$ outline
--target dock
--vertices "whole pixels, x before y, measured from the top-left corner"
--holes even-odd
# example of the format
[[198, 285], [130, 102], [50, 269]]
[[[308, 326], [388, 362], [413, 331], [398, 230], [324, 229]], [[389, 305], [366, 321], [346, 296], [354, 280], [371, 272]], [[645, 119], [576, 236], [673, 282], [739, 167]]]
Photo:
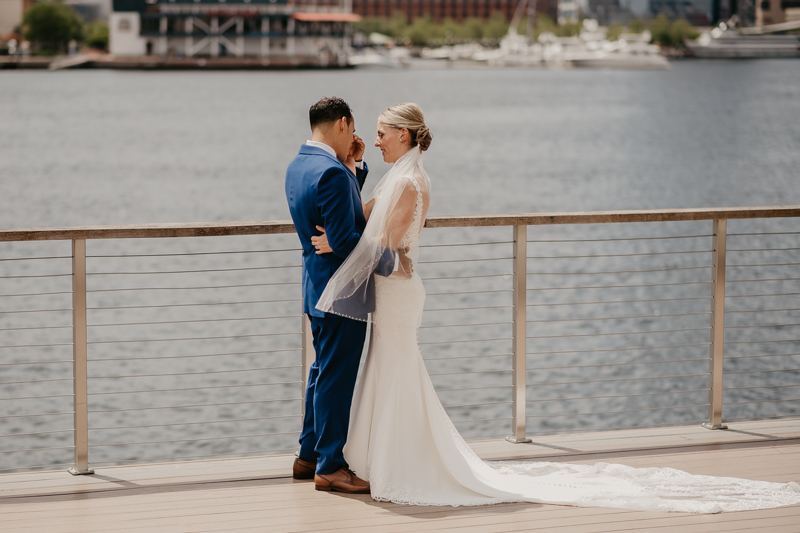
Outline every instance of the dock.
[[[190, 532], [315, 532], [319, 531], [386, 532], [450, 531], [456, 529], [461, 533], [480, 533], [526, 531], [551, 531], [575, 533], [626, 532], [703, 532], [758, 531], [764, 533], [797, 533], [800, 522], [800, 506], [710, 515], [647, 512], [532, 504], [507, 504], [479, 507], [413, 507], [373, 501], [369, 496], [316, 492], [310, 482], [291, 479], [292, 454], [267, 457], [100, 468], [92, 476], [73, 476], [61, 471], [0, 475], [0, 530], [8, 532], [89, 533], [114, 531], [159, 533]], [[637, 467], [672, 467], [693, 473], [784, 482], [800, 480], [800, 419], [733, 423], [728, 430], [714, 431], [695, 426], [534, 437], [532, 444], [512, 444], [500, 440], [471, 442], [472, 447], [486, 460], [538, 460], [579, 463], [612, 462]]]
[[[300, 312], [300, 252], [289, 220], [0, 230], [0, 372], [0, 531], [18, 533], [183, 532], [406, 532], [450, 530], [479, 533], [522, 531], [683, 533], [746, 531], [799, 533], [800, 505], [755, 511], [697, 515], [524, 503], [471, 508], [417, 507], [375, 502], [369, 497], [316, 492], [310, 482], [291, 479], [308, 369], [315, 356], [307, 319]], [[800, 482], [800, 277], [800, 206], [753, 207], [428, 217], [421, 254], [427, 297], [419, 343], [434, 386], [453, 423], [483, 460], [527, 460], [674, 468], [697, 474], [780, 482]]]

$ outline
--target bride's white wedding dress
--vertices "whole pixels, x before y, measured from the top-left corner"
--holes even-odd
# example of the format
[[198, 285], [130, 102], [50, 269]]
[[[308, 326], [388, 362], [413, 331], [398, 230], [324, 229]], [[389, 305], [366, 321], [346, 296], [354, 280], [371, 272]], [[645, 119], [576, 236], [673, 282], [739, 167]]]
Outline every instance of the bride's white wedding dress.
[[[653, 511], [672, 511], [698, 513], [760, 509], [800, 503], [800, 486], [794, 482], [786, 484], [696, 475], [669, 468], [633, 468], [616, 464], [577, 465], [546, 462], [484, 462], [476, 455], [459, 434], [441, 404], [431, 382], [418, 346], [417, 330], [420, 325], [425, 296], [424, 285], [415, 271], [410, 279], [398, 276], [375, 277], [376, 308], [373, 314], [369, 351], [353, 400], [348, 440], [344, 450], [345, 458], [356, 473], [370, 481], [372, 497], [377, 500], [416, 505], [460, 506], [481, 505], [505, 502], [531, 502]], [[418, 240], [423, 221], [423, 197], [427, 192], [427, 182], [416, 175], [417, 200], [413, 220], [400, 245], [416, 263]]]

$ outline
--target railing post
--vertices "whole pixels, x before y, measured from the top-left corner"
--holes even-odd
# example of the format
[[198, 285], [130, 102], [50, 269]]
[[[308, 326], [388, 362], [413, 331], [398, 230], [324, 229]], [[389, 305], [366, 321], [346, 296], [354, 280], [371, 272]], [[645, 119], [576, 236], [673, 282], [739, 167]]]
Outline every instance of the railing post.
[[527, 303], [526, 291], [527, 261], [527, 225], [515, 225], [513, 232], [514, 243], [513, 276], [513, 296], [514, 300], [513, 311], [513, 339], [512, 343], [513, 359], [512, 366], [513, 370], [512, 387], [512, 435], [506, 438], [511, 443], [528, 443], [532, 441], [526, 437], [526, 319]]
[[708, 421], [702, 425], [709, 429], [727, 429], [726, 425], [722, 424], [723, 377], [724, 326], [725, 292], [726, 244], [727, 219], [714, 219], [713, 224], [712, 257], [712, 299], [710, 331], [709, 407], [708, 416]]
[[86, 239], [72, 239], [73, 297], [73, 373], [74, 407], [74, 466], [68, 470], [72, 475], [93, 474], [94, 472], [88, 465], [88, 410], [87, 345], [86, 282]]
[[307, 314], [303, 313], [302, 318], [302, 379], [303, 413], [305, 416], [305, 396], [307, 389], [310, 370], [311, 366], [315, 360], [316, 355], [313, 344], [313, 339], [310, 321]]

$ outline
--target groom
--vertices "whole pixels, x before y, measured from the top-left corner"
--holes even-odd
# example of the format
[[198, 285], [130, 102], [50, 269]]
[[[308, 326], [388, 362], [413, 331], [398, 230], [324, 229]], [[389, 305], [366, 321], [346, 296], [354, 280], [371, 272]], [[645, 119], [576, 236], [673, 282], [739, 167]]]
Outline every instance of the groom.
[[[287, 169], [285, 187], [290, 212], [303, 248], [303, 271], [302, 275], [303, 311], [310, 319], [316, 358], [310, 369], [305, 401], [305, 414], [301, 436], [299, 457], [295, 459], [292, 476], [296, 479], [314, 479], [316, 490], [360, 493], [370, 493], [369, 483], [357, 477], [348, 467], [343, 455], [343, 449], [347, 437], [351, 404], [361, 355], [366, 335], [366, 322], [351, 319], [319, 311], [316, 305], [329, 280], [357, 244], [366, 226], [360, 195], [368, 170], [361, 160], [365, 144], [354, 134], [355, 125], [350, 106], [340, 98], [331, 97], [322, 99], [311, 107], [309, 112], [312, 140], [306, 142]], [[318, 226], [324, 228], [332, 253], [317, 255], [310, 237], [321, 235]], [[398, 256], [389, 252], [379, 264], [376, 273], [388, 277], [396, 268]]]

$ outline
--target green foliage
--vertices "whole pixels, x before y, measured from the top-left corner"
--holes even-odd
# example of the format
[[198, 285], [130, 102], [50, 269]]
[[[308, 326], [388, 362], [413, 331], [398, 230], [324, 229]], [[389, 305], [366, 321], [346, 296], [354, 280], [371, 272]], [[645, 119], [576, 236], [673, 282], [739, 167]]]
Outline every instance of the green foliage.
[[[435, 23], [430, 16], [418, 17], [411, 25], [407, 25], [404, 14], [396, 13], [392, 18], [366, 17], [354, 25], [354, 30], [368, 35], [374, 32], [386, 35], [400, 41], [409, 42], [415, 46], [433, 46], [468, 41], [496, 42], [507, 34], [509, 25], [502, 13], [496, 11], [489, 19], [469, 18], [460, 23], [452, 19], [446, 19], [439, 23]], [[574, 36], [580, 34], [581, 24], [577, 22], [558, 25], [545, 15], [538, 15], [534, 35], [537, 39], [541, 33], [549, 32], [562, 37]], [[527, 19], [523, 18], [518, 27], [518, 33], [525, 35], [527, 30]]]
[[672, 46], [671, 36], [669, 31], [670, 27], [670, 23], [666, 16], [660, 15], [651, 21], [650, 29], [653, 43], [663, 46]]
[[612, 41], [617, 41], [620, 37], [623, 32], [623, 27], [619, 24], [612, 24], [608, 26], [606, 36], [607, 40]]
[[668, 19], [662, 15], [652, 21], [650, 29], [652, 36], [652, 42], [661, 46], [668, 47], [676, 47], [683, 46], [687, 40], [696, 39], [699, 35], [696, 29], [687, 21], [683, 19], [679, 19], [670, 23]]
[[467, 39], [478, 40], [482, 39], [484, 36], [484, 28], [486, 25], [481, 19], [475, 18], [470, 18], [465, 21], [462, 26], [462, 36]]
[[354, 24], [354, 29], [367, 35], [374, 32], [386, 35], [395, 39], [407, 41], [416, 46], [433, 45], [471, 40], [499, 40], [508, 32], [508, 25], [502, 13], [493, 14], [488, 20], [482, 20], [478, 18], [471, 18], [459, 23], [452, 19], [446, 19], [437, 24], [428, 16], [417, 18], [412, 25], [406, 24], [406, 17], [401, 13], [396, 13], [392, 18], [372, 17], [366, 17]]
[[366, 17], [354, 24], [354, 30], [359, 31], [367, 35], [373, 33], [377, 33], [389, 36], [389, 37], [398, 38], [405, 36], [407, 26], [405, 14], [397, 11], [391, 18], [379, 17]]
[[630, 21], [627, 28], [629, 33], [643, 33], [646, 28], [646, 23], [640, 19], [636, 18]]
[[97, 21], [92, 23], [87, 24], [85, 28], [85, 34], [87, 35], [86, 44], [91, 47], [101, 50], [107, 50], [109, 43], [109, 31], [108, 24], [103, 21]]
[[670, 27], [670, 36], [674, 46], [681, 46], [685, 45], [686, 41], [696, 39], [699, 37], [699, 33], [689, 22], [684, 19], [678, 19], [673, 22]]
[[417, 46], [424, 46], [435, 39], [443, 37], [442, 25], [438, 25], [433, 22], [432, 18], [428, 16], [424, 16], [416, 19], [407, 31], [407, 36], [410, 40], [412, 45]]
[[582, 24], [579, 22], [569, 22], [564, 24], [557, 27], [556, 35], [560, 37], [570, 37], [579, 35], [582, 27]]
[[508, 30], [509, 23], [508, 25], [503, 14], [495, 11], [489, 19], [483, 22], [483, 37], [487, 39], [498, 40], [505, 36]]
[[[571, 37], [579, 34], [581, 30], [581, 24], [577, 22], [571, 22], [561, 25], [557, 25], [551, 18], [546, 15], [539, 15], [536, 20], [534, 32], [534, 37], [537, 38], [543, 33], [551, 33], [559, 37]], [[527, 35], [527, 19], [521, 20], [517, 30], [520, 35]]]
[[37, 2], [24, 14], [23, 23], [25, 29], [24, 36], [26, 40], [36, 43], [37, 47], [41, 53], [54, 54], [64, 50], [71, 40], [79, 41], [83, 40], [83, 21], [71, 5], [52, 2]]

